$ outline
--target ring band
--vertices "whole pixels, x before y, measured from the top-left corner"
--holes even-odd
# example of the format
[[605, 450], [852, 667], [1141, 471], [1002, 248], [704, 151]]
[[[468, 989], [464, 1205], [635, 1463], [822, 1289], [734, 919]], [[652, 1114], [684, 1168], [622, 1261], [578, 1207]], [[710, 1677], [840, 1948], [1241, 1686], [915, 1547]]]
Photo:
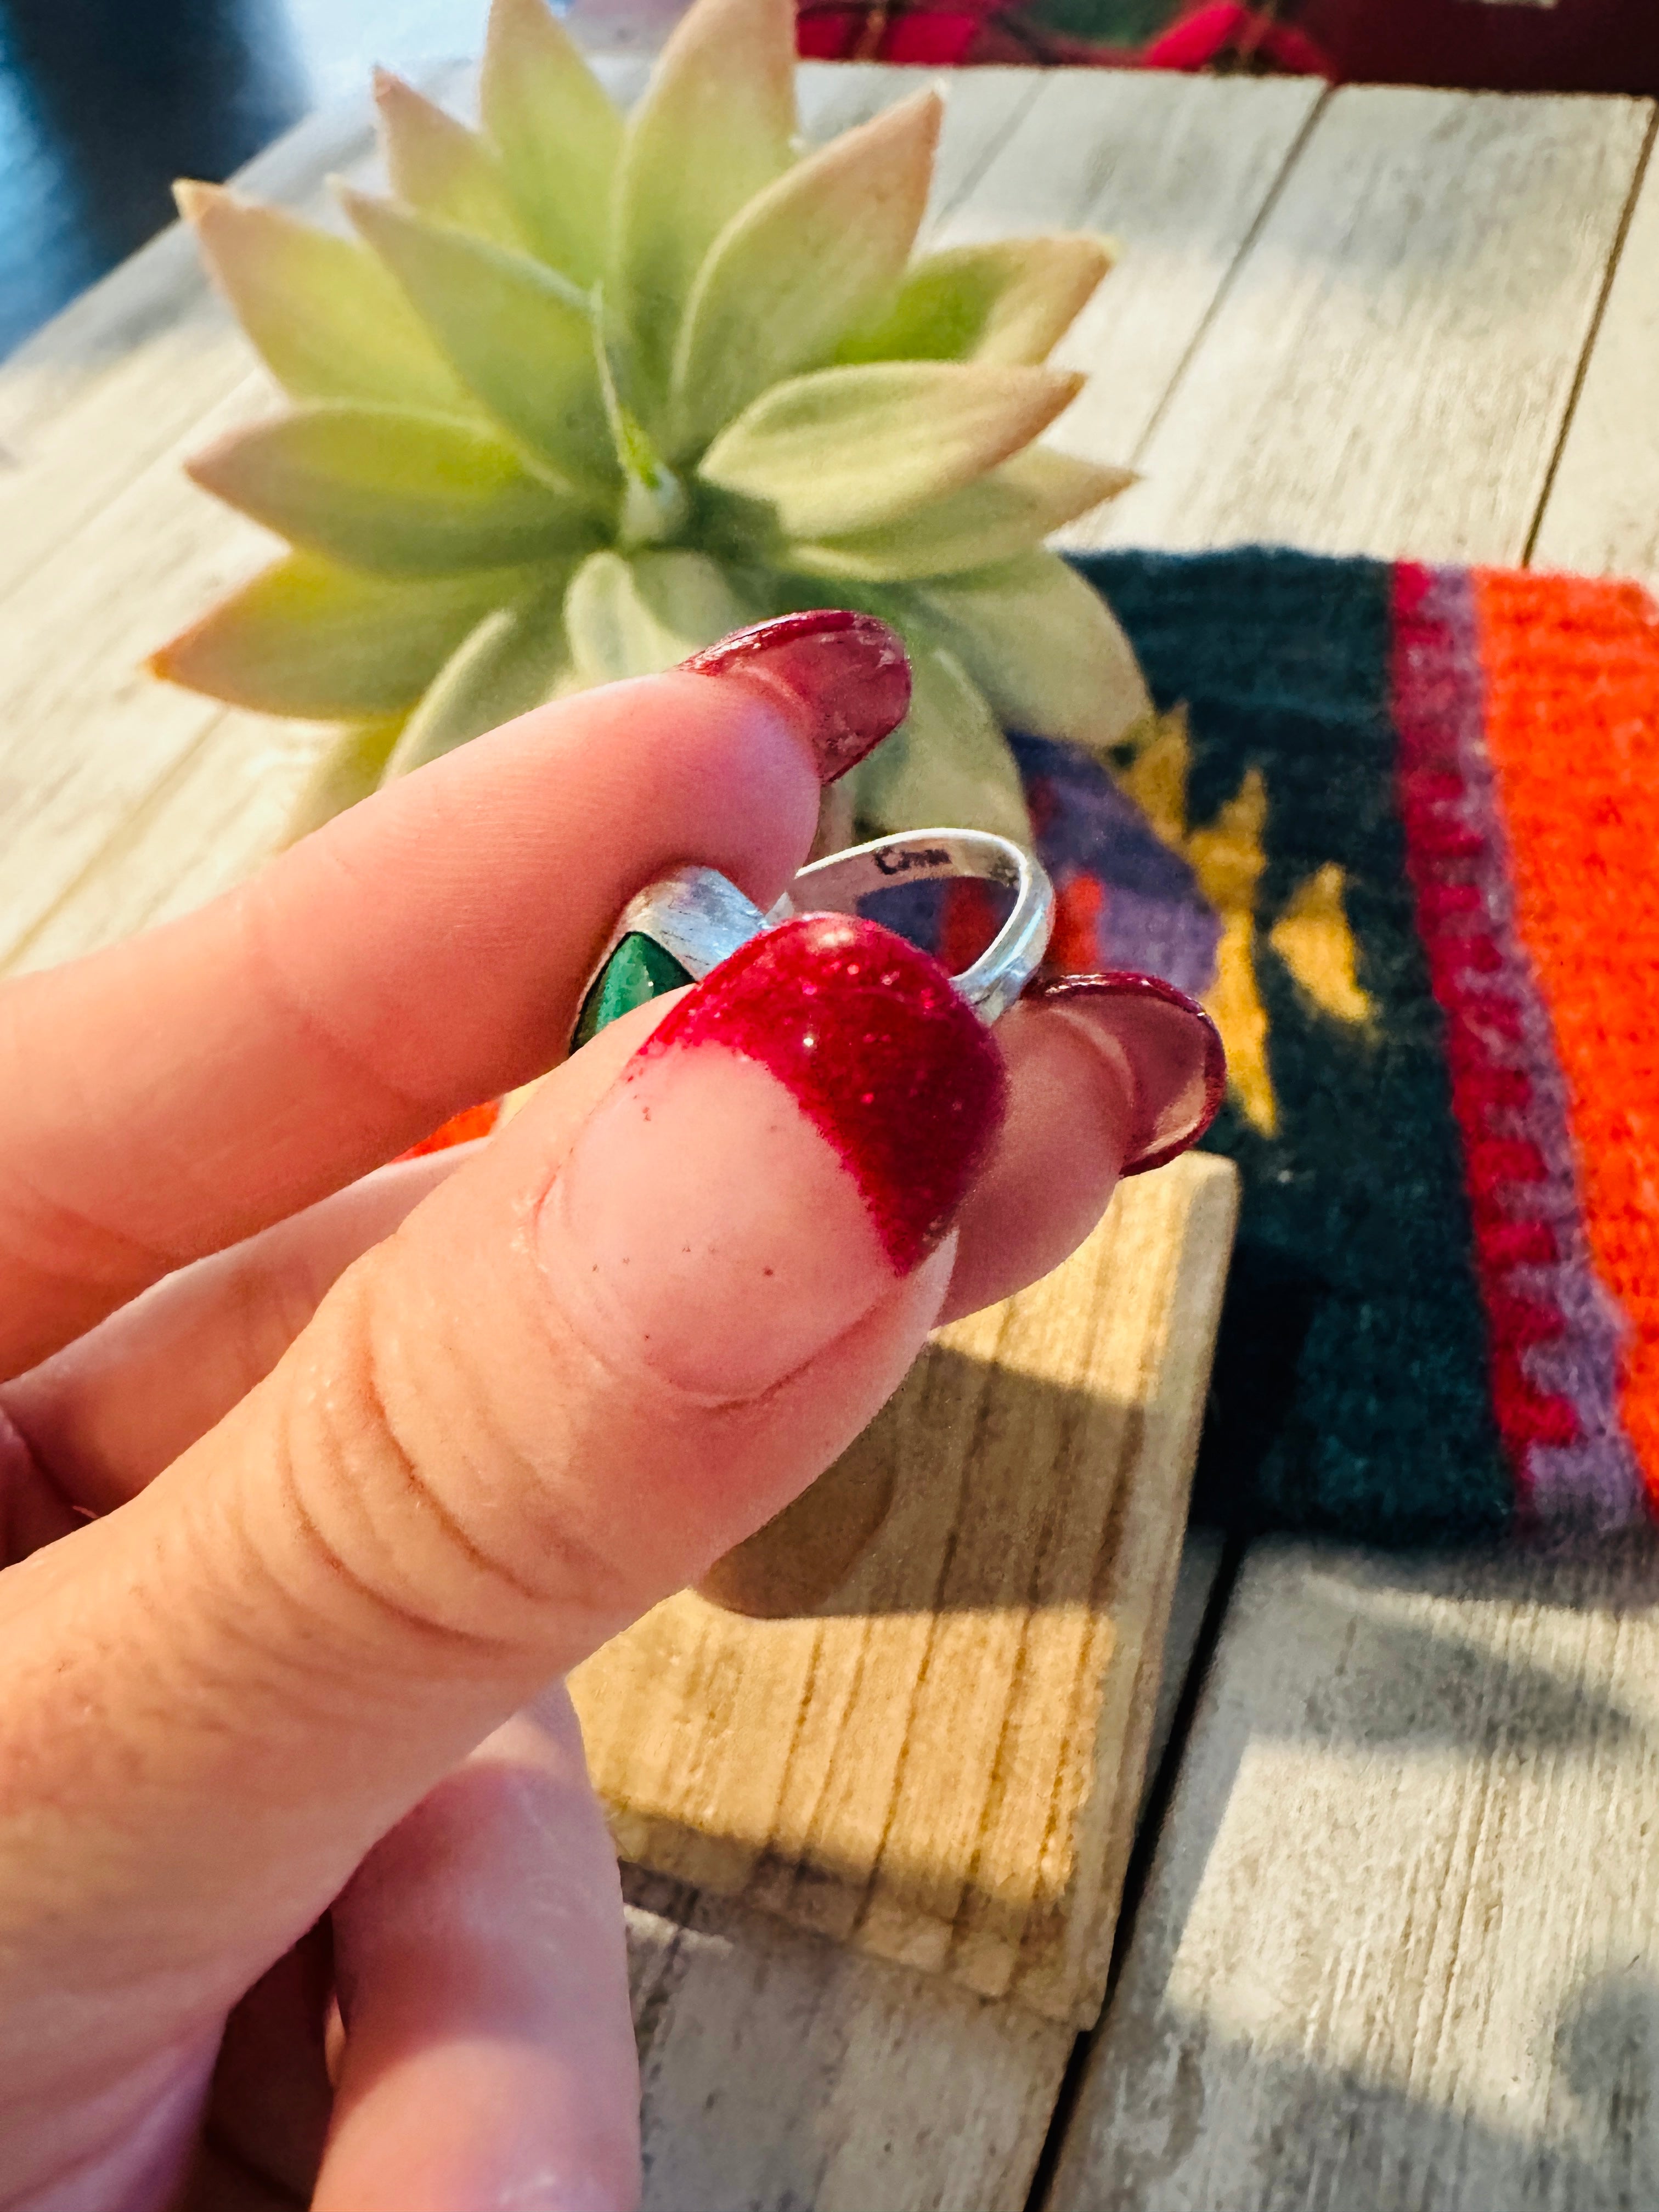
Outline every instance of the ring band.
[[[1013, 842], [988, 832], [940, 828], [886, 836], [811, 864], [800, 872], [781, 904], [792, 915], [824, 910], [857, 914], [860, 898], [897, 884], [965, 878], [993, 883], [1013, 893], [1012, 908], [989, 945], [968, 968], [951, 976], [952, 984], [988, 1026], [1017, 1000], [1043, 958], [1052, 927], [1054, 898], [1048, 875], [1038, 861]], [[810, 886], [811, 898], [803, 901], [802, 890]]]
[[623, 911], [584, 996], [570, 1047], [577, 1049], [620, 1014], [666, 991], [701, 979], [753, 937], [801, 915], [826, 912], [859, 915], [860, 899], [901, 884], [956, 879], [981, 880], [1012, 892], [1012, 908], [988, 948], [965, 969], [951, 977], [955, 988], [988, 1026], [1016, 1000], [1042, 960], [1054, 912], [1052, 886], [1042, 865], [1012, 842], [988, 832], [942, 828], [885, 836], [808, 865], [769, 912], [763, 912], [718, 872], [699, 866], [680, 869], [637, 895]]

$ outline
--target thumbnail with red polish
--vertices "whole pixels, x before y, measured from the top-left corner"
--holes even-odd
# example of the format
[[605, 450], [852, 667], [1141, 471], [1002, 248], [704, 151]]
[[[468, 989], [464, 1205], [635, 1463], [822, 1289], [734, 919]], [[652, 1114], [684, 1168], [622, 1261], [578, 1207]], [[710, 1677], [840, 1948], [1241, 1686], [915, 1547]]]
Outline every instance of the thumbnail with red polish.
[[817, 610], [785, 616], [735, 634], [690, 658], [682, 666], [691, 672], [716, 677], [732, 675], [784, 691], [810, 712], [811, 740], [822, 782], [828, 785], [854, 766], [902, 721], [910, 707], [911, 676], [905, 649], [896, 633], [877, 617], [846, 610]]
[[712, 1045], [759, 1065], [777, 1080], [842, 1161], [862, 1195], [880, 1243], [896, 1272], [908, 1274], [940, 1240], [988, 1153], [1005, 1115], [1006, 1080], [1001, 1056], [986, 1030], [933, 959], [876, 923], [836, 915], [814, 915], [788, 923], [741, 948], [668, 1013], [633, 1064], [641, 1069], [671, 1053]]

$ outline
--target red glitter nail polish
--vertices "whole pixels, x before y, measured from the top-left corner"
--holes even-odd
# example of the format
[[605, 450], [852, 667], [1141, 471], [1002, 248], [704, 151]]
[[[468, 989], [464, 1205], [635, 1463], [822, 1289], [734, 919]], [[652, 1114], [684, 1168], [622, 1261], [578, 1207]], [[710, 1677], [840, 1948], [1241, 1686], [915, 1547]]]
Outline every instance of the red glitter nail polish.
[[781, 688], [809, 710], [813, 719], [811, 738], [822, 783], [830, 784], [854, 766], [897, 726], [908, 711], [912, 679], [904, 646], [895, 631], [876, 617], [847, 610], [817, 610], [785, 616], [736, 634], [690, 657], [682, 666], [693, 672], [717, 677], [732, 672]]
[[886, 1253], [898, 1274], [909, 1273], [942, 1237], [986, 1156], [1005, 1115], [1006, 1080], [1001, 1056], [991, 1036], [932, 958], [876, 923], [839, 915], [811, 915], [789, 922], [741, 947], [672, 1009], [639, 1053], [636, 1066], [673, 1051], [716, 1045], [760, 1064], [788, 1091], [805, 1115], [835, 1149], [860, 1191]]

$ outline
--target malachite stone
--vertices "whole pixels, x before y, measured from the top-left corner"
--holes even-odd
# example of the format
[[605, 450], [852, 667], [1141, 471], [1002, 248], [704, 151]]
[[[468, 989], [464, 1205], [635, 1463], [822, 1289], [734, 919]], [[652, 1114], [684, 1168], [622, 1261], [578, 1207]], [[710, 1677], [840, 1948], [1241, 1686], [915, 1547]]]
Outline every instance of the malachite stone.
[[582, 1007], [573, 1038], [572, 1050], [578, 1049], [606, 1026], [629, 1011], [694, 980], [688, 969], [653, 939], [637, 932], [624, 936], [593, 983]]

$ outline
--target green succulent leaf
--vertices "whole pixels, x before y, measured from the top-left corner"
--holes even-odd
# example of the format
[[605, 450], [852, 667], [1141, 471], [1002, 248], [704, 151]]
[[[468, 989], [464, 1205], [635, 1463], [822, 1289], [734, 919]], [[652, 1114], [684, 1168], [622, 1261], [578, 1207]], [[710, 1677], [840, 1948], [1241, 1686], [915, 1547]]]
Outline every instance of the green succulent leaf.
[[188, 464], [197, 483], [299, 546], [346, 565], [386, 575], [428, 575], [487, 567], [498, 568], [586, 550], [597, 536], [589, 516], [525, 471], [514, 451], [489, 433], [444, 417], [343, 404], [319, 404], [230, 434]]
[[467, 415], [474, 404], [388, 275], [361, 244], [306, 224], [283, 210], [245, 201], [216, 186], [190, 183], [174, 188], [181, 212], [191, 225], [207, 264], [251, 341], [283, 389], [297, 400], [350, 400]]
[[911, 709], [904, 723], [854, 770], [856, 811], [864, 820], [885, 832], [949, 825], [988, 830], [1029, 847], [1033, 838], [1018, 767], [983, 695], [950, 652], [924, 645], [912, 650], [913, 690]]
[[883, 529], [975, 481], [1036, 436], [1074, 397], [1083, 380], [1047, 369], [923, 362], [836, 368], [792, 379], [773, 387], [726, 429], [705, 454], [699, 475], [720, 489], [770, 508], [771, 526], [781, 539], [803, 543]]
[[556, 269], [585, 287], [602, 275], [611, 187], [622, 144], [623, 120], [574, 46], [542, 0], [493, 0], [483, 67], [479, 100], [484, 130], [500, 155], [505, 183], [517, 216], [538, 252]]
[[386, 780], [406, 774], [555, 696], [571, 674], [571, 659], [562, 619], [562, 602], [568, 579], [564, 573], [514, 605], [495, 609], [482, 621], [447, 661], [410, 718], [386, 767]]
[[373, 81], [387, 171], [394, 194], [418, 213], [511, 248], [523, 250], [529, 243], [514, 209], [499, 158], [477, 132], [474, 132], [391, 72], [378, 70]]
[[1152, 708], [1144, 679], [1127, 641], [1099, 594], [1057, 554], [1038, 550], [992, 568], [918, 584], [896, 593], [879, 609], [907, 632], [929, 638], [951, 651], [983, 694], [1002, 726], [1077, 743], [1103, 755]]
[[313, 719], [398, 717], [415, 704], [452, 653], [490, 608], [525, 592], [527, 580], [520, 574], [479, 571], [464, 576], [397, 581], [353, 572], [307, 554], [289, 554], [262, 571], [155, 653], [149, 669], [166, 679], [255, 711]]
[[693, 652], [753, 621], [758, 611], [753, 599], [724, 566], [703, 554], [688, 551], [643, 552], [627, 557], [605, 550], [591, 556], [576, 573], [565, 599], [565, 620], [577, 680], [586, 685], [667, 670]]
[[402, 727], [401, 718], [393, 716], [350, 723], [337, 732], [316, 762], [286, 826], [285, 843], [290, 845], [374, 793], [382, 780], [388, 758]]
[[676, 338], [683, 313], [704, 258], [726, 223], [790, 165], [796, 124], [793, 78], [794, 21], [792, 0], [700, 0], [674, 27], [646, 92], [627, 125], [618, 173], [611, 291], [629, 343], [630, 398], [648, 416], [665, 396]]
[[734, 216], [714, 242], [696, 282], [676, 349], [672, 412], [675, 452], [693, 453], [768, 387], [801, 369], [823, 363], [847, 329], [877, 314], [897, 289], [926, 206], [942, 111], [939, 94], [929, 89], [843, 134], [785, 173]]
[[530, 257], [423, 220], [386, 202], [350, 191], [343, 196], [351, 219], [392, 271], [414, 307], [473, 393], [530, 455], [586, 501], [613, 504], [620, 480], [596, 365], [592, 316], [586, 300], [566, 280]]
[[1043, 362], [1112, 266], [1113, 254], [1105, 240], [1079, 234], [994, 240], [954, 248], [925, 258], [913, 268], [888, 313], [862, 326], [838, 349], [838, 358], [847, 362], [917, 359], [974, 360], [1013, 365]]
[[797, 160], [793, 0], [690, 0], [630, 119], [624, 123], [545, 0], [493, 0], [475, 130], [390, 76], [376, 82], [392, 198], [342, 192], [359, 234], [343, 239], [204, 185], [181, 191], [209, 264], [294, 408], [222, 441], [191, 465], [197, 482], [288, 538], [295, 550], [156, 655], [160, 673], [242, 706], [350, 724], [313, 784], [310, 821], [550, 696], [667, 665], [765, 613], [840, 602], [888, 615], [914, 650], [916, 702], [903, 728], [848, 779], [868, 819], [893, 829], [955, 820], [1029, 836], [1018, 776], [998, 721], [1108, 750], [1146, 706], [1133, 655], [1101, 602], [1041, 542], [1131, 478], [1034, 445], [1082, 386], [1046, 359], [1110, 263], [1103, 240], [1050, 235], [958, 246], [909, 264], [929, 191], [940, 104], [926, 92]]
[[1135, 480], [1133, 471], [1109, 468], [1039, 447], [1016, 454], [999, 469], [886, 526], [791, 545], [786, 556], [790, 565], [806, 573], [857, 580], [895, 581], [978, 568], [1026, 550], [1060, 527], [1121, 491]]

